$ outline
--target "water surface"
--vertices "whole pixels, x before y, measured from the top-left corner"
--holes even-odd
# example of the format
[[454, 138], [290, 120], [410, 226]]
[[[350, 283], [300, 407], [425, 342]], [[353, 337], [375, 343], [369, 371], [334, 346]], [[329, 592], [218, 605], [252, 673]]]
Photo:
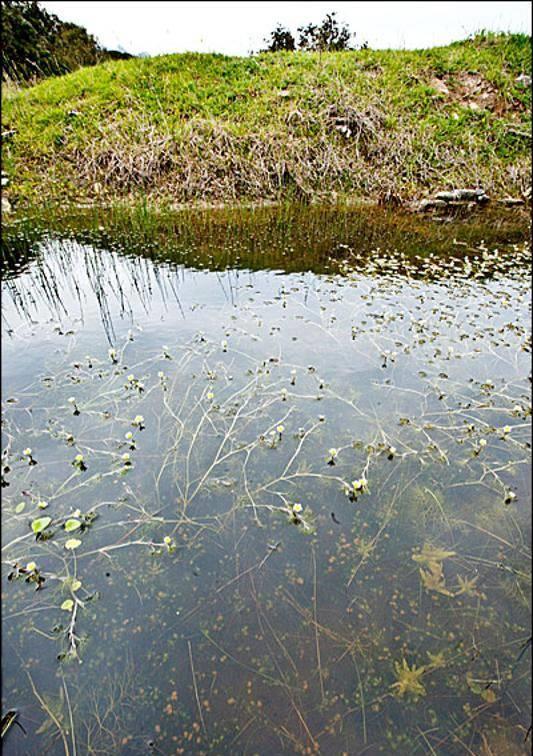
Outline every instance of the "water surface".
[[528, 246], [525, 225], [509, 216], [438, 223], [363, 210], [294, 209], [126, 219], [111, 214], [20, 222], [3, 232], [3, 551], [3, 712], [15, 708], [27, 735], [13, 725], [5, 740], [5, 754], [527, 753], [530, 718], [530, 374]]

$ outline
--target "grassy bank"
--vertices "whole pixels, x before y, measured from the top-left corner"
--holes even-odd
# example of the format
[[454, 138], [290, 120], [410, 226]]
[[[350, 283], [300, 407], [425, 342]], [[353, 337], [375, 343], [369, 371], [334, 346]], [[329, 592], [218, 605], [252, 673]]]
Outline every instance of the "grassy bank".
[[467, 41], [423, 51], [363, 51], [338, 53], [278, 53], [241, 58], [196, 53], [111, 62], [45, 81], [27, 90], [4, 89], [1, 130], [13, 132], [3, 145], [3, 168], [10, 181], [4, 193], [15, 206], [45, 201], [68, 202], [148, 197], [152, 200], [179, 202], [228, 202], [286, 198], [322, 200], [349, 198], [410, 200], [440, 189], [481, 184], [491, 196], [519, 195], [530, 186], [530, 156], [531, 90], [516, 78], [531, 73], [531, 38], [523, 35], [483, 35]]

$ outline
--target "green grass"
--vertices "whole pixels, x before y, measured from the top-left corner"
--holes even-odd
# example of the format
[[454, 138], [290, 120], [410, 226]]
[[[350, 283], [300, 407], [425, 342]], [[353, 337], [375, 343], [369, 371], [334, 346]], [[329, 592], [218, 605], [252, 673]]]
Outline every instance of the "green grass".
[[[10, 200], [20, 204], [147, 197], [151, 200], [179, 202], [252, 200], [290, 198], [321, 200], [352, 198], [378, 199], [388, 193], [407, 199], [425, 195], [436, 189], [482, 184], [491, 195], [518, 194], [530, 186], [530, 150], [531, 92], [515, 81], [519, 73], [531, 74], [531, 38], [524, 35], [483, 35], [445, 47], [417, 51], [367, 50], [345, 53], [282, 53], [240, 58], [211, 54], [185, 54], [109, 62], [45, 81], [29, 89], [4, 88], [2, 115], [3, 130], [16, 129], [15, 136], [3, 146], [3, 166], [11, 181], [6, 192]], [[348, 139], [336, 130], [332, 108], [342, 117], [349, 116], [352, 133]], [[439, 92], [435, 80], [440, 76], [449, 92]]]

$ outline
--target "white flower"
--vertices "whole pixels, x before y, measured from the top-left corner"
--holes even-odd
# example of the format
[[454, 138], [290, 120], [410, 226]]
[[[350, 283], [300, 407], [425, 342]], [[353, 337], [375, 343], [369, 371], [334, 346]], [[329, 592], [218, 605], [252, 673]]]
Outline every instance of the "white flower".
[[355, 491], [363, 493], [367, 490], [367, 480], [363, 475], [361, 478], [352, 482], [352, 486], [354, 490]]
[[508, 425], [507, 425], [503, 427], [503, 432], [504, 434], [508, 434], [511, 433], [511, 427]]
[[108, 355], [109, 357], [113, 362], [116, 361], [116, 351], [114, 348], [110, 348], [108, 351]]
[[133, 433], [130, 431], [129, 431], [125, 434], [125, 438], [128, 440], [131, 440], [133, 437]]
[[32, 561], [33, 562], [29, 562], [26, 566], [26, 570], [30, 571], [28, 572], [33, 572], [36, 568], [37, 567], [36, 563]]
[[32, 449], [28, 447], [29, 448], [27, 448], [23, 450], [23, 455], [28, 457], [31, 456], [32, 452]]
[[130, 383], [135, 381], [135, 376], [132, 374], [131, 374], [127, 376], [128, 383], [129, 381]]
[[330, 448], [328, 451], [330, 457], [333, 458], [337, 457], [338, 453], [338, 450], [335, 448]]
[[484, 439], [480, 439], [479, 444], [479, 446], [483, 448], [484, 447], [487, 445], [487, 441]]
[[126, 462], [130, 461], [130, 454], [126, 452], [122, 454], [122, 460]]
[[69, 397], [67, 401], [71, 404], [75, 404], [76, 402], [76, 401], [75, 397]]
[[172, 542], [172, 541], [171, 537], [167, 536], [165, 536], [163, 540], [166, 545], [170, 545]]
[[299, 503], [294, 503], [292, 506], [292, 508], [293, 512], [298, 513], [302, 512], [303, 510], [303, 508], [301, 504]]
[[82, 454], [77, 454], [74, 459], [74, 462], [78, 464], [82, 462], [84, 458]]
[[214, 397], [214, 393], [212, 392], [207, 392], [206, 397], [208, 400], [212, 400]]
[[141, 425], [144, 421], [144, 417], [141, 415], [136, 415], [132, 422], [133, 425]]
[[283, 425], [281, 424], [277, 426], [276, 430], [280, 435], [283, 433], [285, 429]]
[[47, 501], [40, 501], [37, 503], [37, 507], [40, 509], [45, 509], [49, 506]]

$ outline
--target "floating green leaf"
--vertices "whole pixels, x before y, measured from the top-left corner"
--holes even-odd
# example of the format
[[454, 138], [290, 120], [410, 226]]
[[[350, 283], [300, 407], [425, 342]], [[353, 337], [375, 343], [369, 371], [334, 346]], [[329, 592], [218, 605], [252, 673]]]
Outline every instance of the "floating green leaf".
[[38, 518], [31, 523], [31, 527], [34, 533], [38, 534], [44, 531], [48, 527], [52, 520], [52, 517], [41, 517], [43, 518]]
[[73, 592], [76, 592], [80, 588], [82, 584], [80, 580], [76, 579], [73, 579], [70, 587]]
[[19, 514], [24, 510], [25, 506], [25, 502], [21, 502], [15, 506], [15, 513], [18, 514]]
[[60, 608], [63, 610], [71, 612], [74, 606], [74, 601], [71, 599], [66, 599], [62, 604]]
[[68, 519], [65, 523], [64, 528], [67, 532], [71, 532], [77, 529], [81, 526], [81, 522], [79, 520], [71, 518], [72, 519]]

